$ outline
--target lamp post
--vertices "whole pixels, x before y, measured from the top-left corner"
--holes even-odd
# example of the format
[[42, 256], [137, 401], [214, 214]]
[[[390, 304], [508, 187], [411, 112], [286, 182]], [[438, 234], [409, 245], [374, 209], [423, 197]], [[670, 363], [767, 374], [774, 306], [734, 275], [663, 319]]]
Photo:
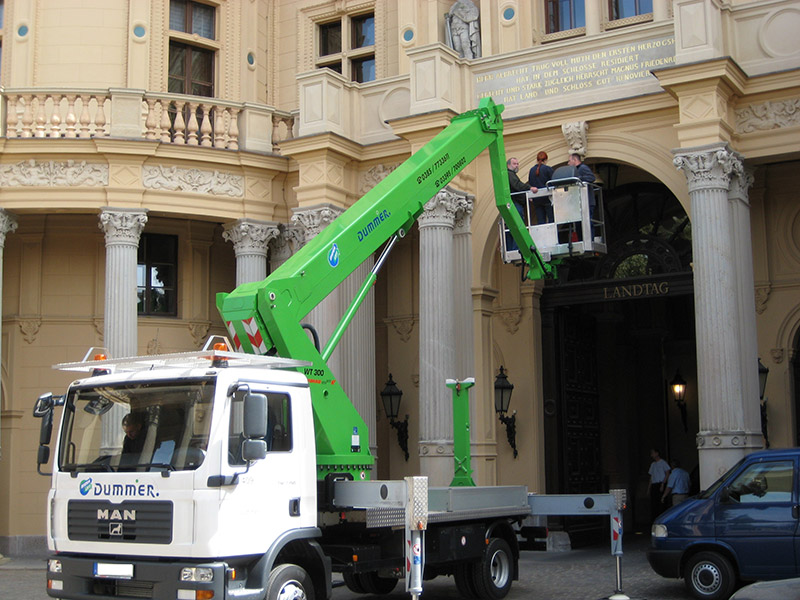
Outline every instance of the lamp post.
[[505, 374], [503, 366], [500, 366], [500, 371], [496, 378], [494, 385], [495, 399], [495, 409], [501, 423], [505, 425], [507, 437], [509, 444], [513, 450], [513, 455], [516, 460], [518, 454], [516, 443], [516, 410], [510, 416], [506, 415], [509, 408], [510, 400], [514, 387], [509, 381]]
[[770, 370], [758, 358], [758, 364], [759, 398], [762, 434], [765, 441], [765, 447], [769, 449], [770, 445], [768, 435], [767, 404], [767, 399], [765, 399], [766, 382]]
[[681, 377], [679, 369], [678, 369], [670, 384], [673, 394], [675, 402], [680, 412], [683, 426], [685, 432], [688, 432], [687, 413], [687, 409], [685, 401], [685, 395], [687, 386], [687, 382]]
[[404, 453], [405, 459], [407, 462], [409, 458], [408, 445], [408, 414], [405, 415], [405, 419], [401, 422], [396, 420], [399, 412], [399, 408], [403, 393], [396, 385], [390, 373], [389, 378], [384, 388], [380, 393], [381, 398], [386, 416], [390, 419], [390, 425], [397, 430], [397, 435], [398, 443]]

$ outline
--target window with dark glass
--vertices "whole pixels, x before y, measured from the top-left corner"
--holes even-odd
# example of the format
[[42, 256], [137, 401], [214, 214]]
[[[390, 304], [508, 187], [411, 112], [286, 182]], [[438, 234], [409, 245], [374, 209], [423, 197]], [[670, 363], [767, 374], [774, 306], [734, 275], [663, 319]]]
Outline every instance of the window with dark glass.
[[210, 97], [214, 95], [213, 84], [213, 70], [214, 52], [206, 49], [196, 47], [178, 42], [170, 41], [168, 92], [173, 93]]
[[[267, 435], [262, 439], [266, 442], [267, 452], [289, 452], [293, 449], [291, 410], [290, 399], [287, 394], [267, 393]], [[241, 401], [234, 398], [231, 407], [231, 414], [229, 428], [228, 463], [232, 465], [242, 465], [246, 462], [242, 457], [242, 443], [245, 439], [243, 433], [243, 419], [244, 413]]]
[[319, 68], [329, 68], [354, 81], [361, 83], [374, 80], [376, 76], [375, 67], [375, 25], [373, 13], [350, 16], [346, 16], [337, 21], [318, 24], [318, 45], [316, 65]]
[[170, 0], [170, 29], [173, 30], [191, 34], [195, 34], [208, 39], [215, 39], [215, 10], [213, 6], [204, 4], [190, 0]]
[[585, 27], [585, 13], [584, 0], [546, 0], [546, 17], [547, 33], [552, 33]]
[[142, 234], [138, 249], [137, 274], [138, 315], [176, 316], [177, 312], [177, 258], [178, 241], [176, 236], [157, 234]]
[[610, 0], [609, 5], [609, 14], [611, 20], [617, 20], [640, 15], [651, 13], [653, 12], [653, 4], [652, 0]]

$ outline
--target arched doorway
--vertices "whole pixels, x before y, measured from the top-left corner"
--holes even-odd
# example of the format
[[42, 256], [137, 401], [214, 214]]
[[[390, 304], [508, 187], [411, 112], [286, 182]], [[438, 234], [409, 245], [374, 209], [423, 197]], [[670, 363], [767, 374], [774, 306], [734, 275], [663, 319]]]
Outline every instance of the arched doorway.
[[[691, 470], [697, 463], [694, 436], [697, 430], [696, 385], [686, 399], [685, 419], [666, 388], [678, 368], [688, 381], [695, 381], [695, 345], [690, 221], [682, 206], [667, 187], [636, 167], [606, 163], [592, 165], [603, 181], [608, 255], [567, 259], [559, 270], [559, 278], [547, 284], [542, 295], [543, 348], [545, 359], [543, 372], [547, 492], [559, 493], [597, 492], [619, 487], [627, 489], [631, 510], [627, 522], [645, 530], [650, 521], [646, 492], [650, 447], [658, 447], [664, 456], [677, 458]], [[564, 523], [575, 543], [605, 530], [599, 521], [572, 519]]]

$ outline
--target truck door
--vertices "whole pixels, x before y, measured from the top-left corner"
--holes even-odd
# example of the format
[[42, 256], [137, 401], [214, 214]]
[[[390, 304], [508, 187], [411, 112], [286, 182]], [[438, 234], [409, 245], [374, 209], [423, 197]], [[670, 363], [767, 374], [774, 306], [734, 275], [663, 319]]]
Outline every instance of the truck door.
[[716, 535], [719, 541], [730, 546], [736, 553], [741, 576], [745, 578], [772, 578], [789, 577], [795, 575], [797, 562], [796, 549], [797, 519], [795, 515], [797, 500], [796, 461], [791, 458], [762, 461], [748, 465], [725, 486], [719, 490], [715, 511]]

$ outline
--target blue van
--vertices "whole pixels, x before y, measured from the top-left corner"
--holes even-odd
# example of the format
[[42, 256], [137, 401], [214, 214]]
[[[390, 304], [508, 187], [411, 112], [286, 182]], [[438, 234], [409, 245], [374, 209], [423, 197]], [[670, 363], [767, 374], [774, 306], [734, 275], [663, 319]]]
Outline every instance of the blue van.
[[738, 581], [791, 578], [800, 575], [800, 535], [798, 528], [800, 513], [800, 485], [797, 474], [800, 448], [760, 451], [746, 456], [709, 488], [657, 517], [652, 527], [651, 546], [647, 553], [649, 564], [659, 575], [671, 578], [683, 578], [690, 593], [700, 600], [726, 600], [733, 592]]

